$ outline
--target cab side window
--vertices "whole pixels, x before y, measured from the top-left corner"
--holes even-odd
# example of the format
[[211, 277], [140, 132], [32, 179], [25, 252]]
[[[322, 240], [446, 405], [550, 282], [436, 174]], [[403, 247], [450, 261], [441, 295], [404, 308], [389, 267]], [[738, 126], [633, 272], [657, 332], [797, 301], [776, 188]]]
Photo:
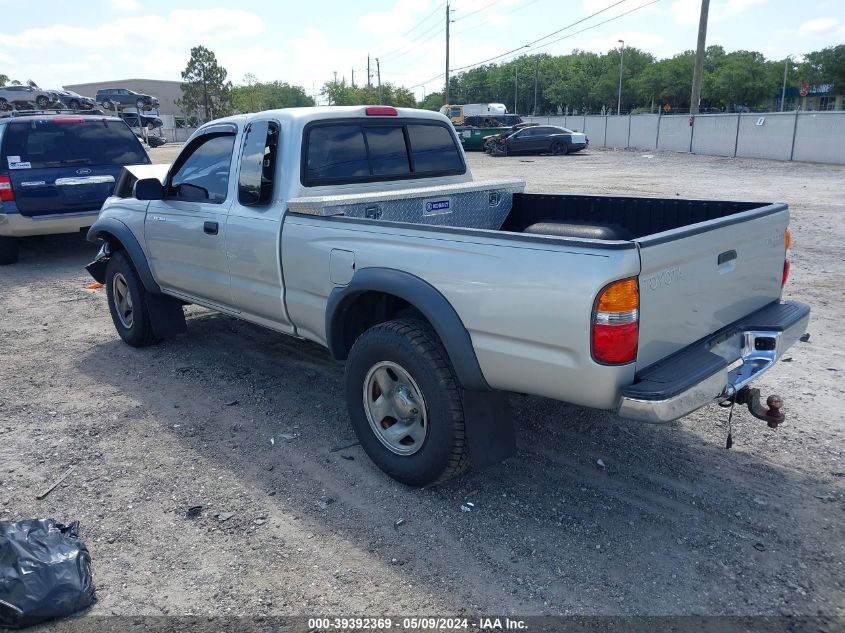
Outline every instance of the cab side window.
[[273, 121], [257, 121], [250, 124], [245, 135], [238, 184], [238, 200], [241, 205], [248, 206], [265, 206], [272, 201], [280, 132], [279, 124]]
[[210, 134], [196, 140], [193, 149], [181, 163], [171, 179], [167, 189], [166, 198], [192, 202], [221, 203], [225, 201], [227, 196], [232, 152], [235, 138], [234, 134]]

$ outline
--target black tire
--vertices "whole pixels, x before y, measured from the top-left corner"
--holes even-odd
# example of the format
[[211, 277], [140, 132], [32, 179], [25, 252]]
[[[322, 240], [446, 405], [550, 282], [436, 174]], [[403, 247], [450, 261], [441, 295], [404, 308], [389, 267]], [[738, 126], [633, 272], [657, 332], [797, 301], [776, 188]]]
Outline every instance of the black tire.
[[8, 265], [16, 263], [19, 258], [19, 248], [17, 238], [5, 236], [0, 236], [0, 265]]
[[5, 99], [4, 98], [0, 98], [0, 111], [7, 111], [12, 109], [12, 107], [10, 103]]
[[76, 110], [80, 109], [80, 103], [78, 100], [74, 99], [70, 101], [69, 100], [68, 107], [71, 109]]
[[[345, 388], [348, 409], [353, 429], [363, 448], [375, 464], [391, 477], [405, 484], [418, 487], [441, 483], [462, 473], [469, 467], [469, 452], [466, 440], [463, 408], [458, 380], [447, 354], [438, 336], [426, 322], [412, 319], [400, 319], [376, 325], [365, 332], [355, 342], [346, 363]], [[410, 375], [420, 389], [424, 404], [426, 432], [420, 448], [411, 455], [398, 455], [383, 444], [370, 424], [364, 404], [365, 382], [371, 369], [383, 362], [394, 363]]]
[[567, 143], [560, 141], [555, 141], [550, 148], [550, 152], [554, 155], [565, 155], [569, 153], [569, 146]]
[[101, 102], [102, 107], [107, 110], [111, 110], [113, 107], [113, 105], [111, 101], [107, 99], [106, 99]]
[[36, 97], [35, 103], [38, 107], [42, 109], [46, 108], [49, 105], [50, 101], [45, 95], [40, 95]]
[[144, 110], [149, 108], [145, 107], [145, 105], [146, 105], [144, 100], [142, 99], [137, 99], [136, 102], [136, 106], [139, 111]]
[[[144, 347], [158, 342], [153, 330], [146, 297], [147, 293], [131, 261], [121, 250], [111, 255], [106, 268], [106, 286], [109, 309], [116, 329], [121, 338], [129, 345], [135, 347]], [[125, 288], [130, 298], [131, 320], [127, 318], [126, 312], [122, 317], [116, 299], [116, 280], [119, 285], [124, 285], [117, 280], [118, 276], [125, 284]]]

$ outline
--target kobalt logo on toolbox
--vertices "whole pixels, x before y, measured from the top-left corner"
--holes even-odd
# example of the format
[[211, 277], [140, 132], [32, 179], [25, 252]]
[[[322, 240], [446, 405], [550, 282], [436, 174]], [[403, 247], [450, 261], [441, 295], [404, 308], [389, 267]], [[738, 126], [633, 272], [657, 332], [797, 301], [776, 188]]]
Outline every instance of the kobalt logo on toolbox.
[[427, 214], [436, 213], [442, 213], [449, 212], [450, 208], [450, 200], [445, 199], [443, 200], [438, 200], [426, 201], [425, 206], [425, 210]]

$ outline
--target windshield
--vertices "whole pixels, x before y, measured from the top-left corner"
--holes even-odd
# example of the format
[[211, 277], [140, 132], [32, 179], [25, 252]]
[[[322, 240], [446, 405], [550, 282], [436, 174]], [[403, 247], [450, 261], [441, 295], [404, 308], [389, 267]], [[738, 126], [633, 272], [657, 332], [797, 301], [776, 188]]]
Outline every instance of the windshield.
[[121, 121], [69, 119], [65, 121], [42, 120], [11, 123], [4, 138], [3, 155], [7, 157], [15, 156], [20, 163], [29, 163], [32, 169], [70, 165], [115, 165], [145, 163], [150, 162], [143, 148], [129, 128]]

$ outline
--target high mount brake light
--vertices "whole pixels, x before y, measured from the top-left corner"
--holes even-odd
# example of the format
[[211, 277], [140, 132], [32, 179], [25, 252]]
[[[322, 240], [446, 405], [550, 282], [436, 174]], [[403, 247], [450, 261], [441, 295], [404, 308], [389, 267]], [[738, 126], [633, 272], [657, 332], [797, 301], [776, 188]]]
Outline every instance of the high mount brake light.
[[367, 116], [398, 116], [398, 112], [394, 107], [388, 106], [368, 106], [365, 111]]
[[596, 299], [593, 313], [591, 338], [593, 359], [600, 363], [607, 364], [625, 364], [635, 360], [638, 346], [638, 337], [639, 295], [637, 279], [634, 277], [611, 283], [602, 290]]

